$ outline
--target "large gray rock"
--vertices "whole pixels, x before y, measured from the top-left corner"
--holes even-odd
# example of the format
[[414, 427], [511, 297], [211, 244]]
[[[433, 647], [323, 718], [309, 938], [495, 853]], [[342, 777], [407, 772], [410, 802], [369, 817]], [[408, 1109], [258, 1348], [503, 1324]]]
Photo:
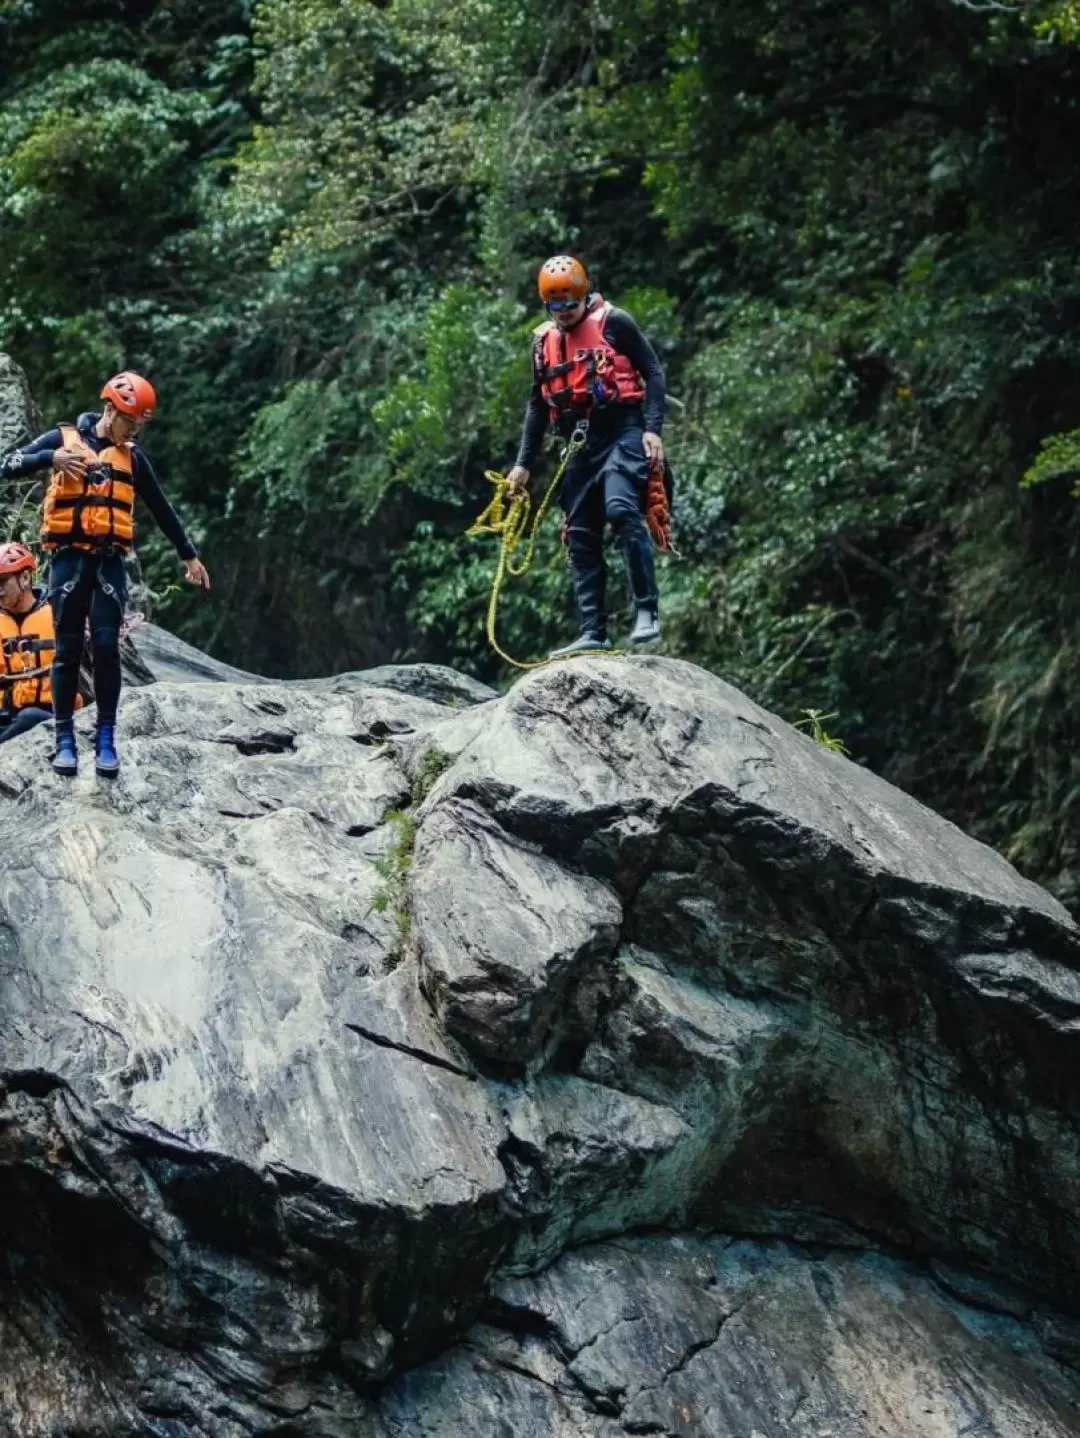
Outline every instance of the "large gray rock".
[[[24, 371], [9, 355], [0, 350], [0, 459], [38, 434], [41, 428], [40, 421]], [[32, 542], [36, 538], [38, 483], [33, 480], [6, 480], [0, 495], [0, 502], [6, 515], [4, 536]]]
[[[388, 717], [402, 733], [413, 732], [408, 718], [394, 708], [394, 695], [403, 694], [453, 708], [477, 704], [497, 696], [495, 691], [476, 680], [445, 667], [431, 664], [389, 665], [315, 680], [291, 681], [312, 692], [338, 692], [360, 686], [374, 694], [386, 694]], [[214, 659], [161, 627], [147, 621], [133, 626], [125, 659], [130, 666], [128, 681], [136, 685], [157, 682], [206, 682], [235, 681], [249, 685], [267, 683], [265, 679]], [[386, 732], [392, 732], [388, 721]]]
[[905, 1435], [1014, 1435], [1025, 1438], [1069, 1438], [1079, 1427], [1075, 1378], [1050, 1357], [1032, 1327], [962, 1302], [912, 1267], [878, 1254], [814, 1253], [788, 1245], [687, 1236], [638, 1239], [577, 1250], [539, 1277], [503, 1284], [468, 1344], [394, 1384], [383, 1401], [376, 1430], [381, 1438], [470, 1438], [474, 1435], [541, 1433], [564, 1438], [624, 1438], [628, 1434], [762, 1438], [881, 1438]]
[[30, 392], [29, 385], [24, 370], [8, 355], [0, 350], [0, 456], [6, 455], [10, 450], [32, 438], [40, 432], [40, 420]]
[[503, 697], [438, 667], [393, 668], [285, 685], [239, 675], [147, 627], [133, 635], [146, 673], [122, 707], [123, 775], [115, 784], [53, 778], [39, 730], [0, 749], [0, 1245], [0, 1430], [22, 1435], [390, 1435], [675, 1434], [1049, 1438], [1079, 1432], [1080, 1202], [1076, 1072], [1080, 939], [1065, 911], [996, 855], [860, 768], [819, 748], [715, 678], [675, 661], [597, 658], [536, 671]]

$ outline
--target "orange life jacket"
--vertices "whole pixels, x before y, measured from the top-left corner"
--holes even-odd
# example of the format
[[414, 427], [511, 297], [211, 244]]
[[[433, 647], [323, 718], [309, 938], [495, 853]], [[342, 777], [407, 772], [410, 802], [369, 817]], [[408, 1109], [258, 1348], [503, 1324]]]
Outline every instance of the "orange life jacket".
[[563, 330], [553, 321], [547, 322], [536, 331], [536, 364], [543, 397], [548, 406], [550, 419], [554, 422], [565, 416], [581, 417], [596, 407], [611, 404], [638, 404], [644, 399], [645, 389], [643, 380], [628, 357], [616, 351], [604, 336], [604, 326], [613, 307], [598, 294], [594, 294], [582, 320], [570, 330]]
[[[0, 609], [0, 674], [10, 675], [51, 665], [55, 648], [55, 633], [51, 606], [43, 599], [39, 599], [37, 606], [21, 616]], [[48, 673], [0, 688], [0, 709], [12, 714], [28, 706], [51, 707], [50, 679]]]
[[98, 453], [91, 449], [73, 426], [60, 425], [63, 447], [80, 452], [92, 467], [82, 479], [54, 471], [45, 499], [41, 535], [43, 545], [49, 549], [65, 546], [93, 550], [109, 544], [121, 550], [130, 550], [134, 537], [134, 458], [131, 444], [108, 446]]

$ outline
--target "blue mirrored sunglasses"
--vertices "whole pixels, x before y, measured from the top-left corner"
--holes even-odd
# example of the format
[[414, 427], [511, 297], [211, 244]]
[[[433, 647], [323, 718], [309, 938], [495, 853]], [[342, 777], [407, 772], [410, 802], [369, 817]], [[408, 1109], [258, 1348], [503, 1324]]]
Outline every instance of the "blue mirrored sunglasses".
[[581, 301], [574, 299], [560, 301], [554, 300], [545, 302], [545, 307], [549, 314], [558, 314], [567, 312], [576, 308]]

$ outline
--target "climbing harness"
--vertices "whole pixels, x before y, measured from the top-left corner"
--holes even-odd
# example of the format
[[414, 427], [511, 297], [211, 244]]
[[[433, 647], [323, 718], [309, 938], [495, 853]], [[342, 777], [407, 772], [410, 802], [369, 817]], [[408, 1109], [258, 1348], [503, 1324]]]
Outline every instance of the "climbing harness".
[[535, 333], [534, 366], [551, 422], [558, 423], [562, 418], [612, 404], [638, 404], [645, 398], [644, 382], [629, 358], [616, 350], [606, 338], [604, 328], [613, 307], [598, 294], [592, 297], [589, 308], [580, 322], [569, 331], [548, 320]]
[[[520, 661], [507, 654], [499, 644], [497, 636], [497, 614], [502, 588], [507, 576], [522, 577], [532, 565], [538, 533], [571, 460], [585, 445], [588, 433], [588, 419], [577, 422], [562, 453], [554, 475], [530, 523], [531, 501], [526, 491], [506, 501], [507, 480], [501, 473], [489, 470], [485, 476], [496, 488], [491, 501], [466, 532], [467, 538], [488, 534], [496, 536], [500, 542], [496, 571], [487, 608], [486, 633], [493, 650], [503, 661], [516, 668], [532, 670], [560, 660]], [[515, 561], [515, 553], [527, 533], [524, 555]]]

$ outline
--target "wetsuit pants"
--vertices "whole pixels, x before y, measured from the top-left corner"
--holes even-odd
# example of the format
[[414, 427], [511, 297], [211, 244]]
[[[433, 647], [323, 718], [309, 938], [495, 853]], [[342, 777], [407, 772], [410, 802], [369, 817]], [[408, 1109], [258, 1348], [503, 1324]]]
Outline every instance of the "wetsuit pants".
[[93, 655], [95, 696], [98, 724], [115, 724], [121, 687], [119, 640], [126, 599], [126, 573], [122, 554], [117, 551], [93, 552], [66, 547], [54, 552], [49, 575], [49, 600], [53, 610], [56, 644], [51, 676], [53, 707], [57, 726], [70, 725], [74, 711], [85, 630], [88, 618]]
[[607, 622], [604, 526], [609, 523], [622, 552], [631, 600], [635, 608], [658, 608], [653, 547], [643, 516], [649, 471], [642, 444], [643, 429], [628, 425], [611, 438], [595, 445], [592, 439], [572, 459], [561, 486], [560, 500], [566, 515], [573, 589], [582, 633], [605, 639]]
[[52, 709], [38, 706], [25, 706], [15, 712], [9, 723], [0, 726], [0, 744], [7, 742], [52, 717]]

